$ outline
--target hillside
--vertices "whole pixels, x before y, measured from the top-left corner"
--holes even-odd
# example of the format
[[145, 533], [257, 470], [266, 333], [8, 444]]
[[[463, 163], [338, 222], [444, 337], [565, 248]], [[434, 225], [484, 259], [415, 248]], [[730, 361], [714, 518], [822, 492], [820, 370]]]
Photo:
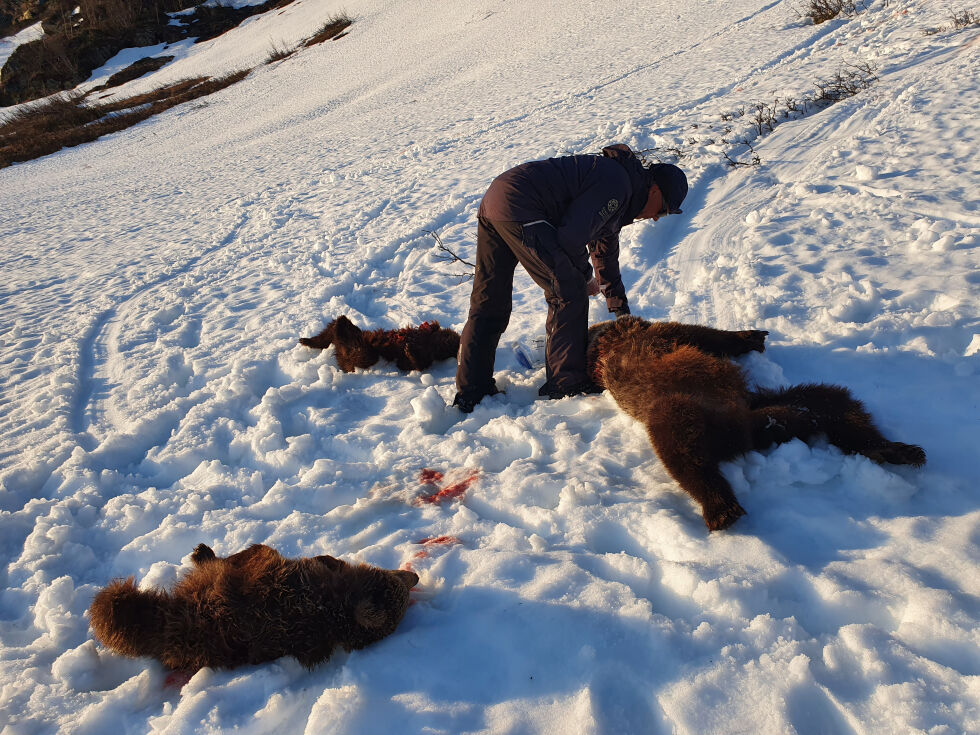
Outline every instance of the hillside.
[[[244, 80], [109, 136], [0, 170], [0, 710], [3, 733], [118, 732], [959, 733], [980, 730], [980, 506], [975, 489], [980, 439], [980, 136], [975, 109], [980, 27], [956, 28], [948, 8], [922, 0], [873, 1], [858, 13], [814, 26], [791, 0], [591, 3], [584, 0], [296, 0], [204, 43], [181, 42], [121, 51], [79, 87], [90, 91], [141, 57], [170, 54], [166, 67], [110, 90], [124, 99], [185, 79], [252, 69]], [[741, 362], [759, 386], [822, 381], [850, 386], [891, 438], [923, 445], [929, 460], [921, 470], [876, 464], [825, 445], [794, 442], [732, 462], [724, 469], [748, 514], [728, 531], [708, 534], [697, 508], [664, 471], [641, 428], [608, 395], [537, 401], [546, 308], [539, 288], [519, 269], [511, 323], [497, 353], [497, 381], [505, 391], [465, 417], [452, 408], [454, 364], [406, 375], [389, 365], [343, 374], [332, 355], [295, 344], [341, 313], [363, 326], [395, 328], [432, 319], [460, 330], [471, 293], [466, 266], [447, 261], [439, 243], [472, 262], [478, 203], [493, 177], [522, 160], [596, 151], [614, 142], [684, 167], [692, 185], [681, 215], [624, 229], [621, 262], [633, 312], [647, 318], [769, 330], [768, 349]], [[154, 662], [122, 659], [94, 644], [85, 614], [95, 592], [113, 578], [133, 576], [145, 586], [172, 584], [202, 541], [223, 555], [263, 542], [290, 556], [326, 554], [420, 574], [416, 602], [391, 638], [308, 671], [290, 659], [233, 671], [202, 670], [181, 688]], [[272, 47], [293, 48], [341, 11], [355, 19], [346, 36], [267, 64]], [[449, 484], [475, 477], [462, 497], [419, 505], [434, 472]], [[819, 100], [835, 79], [861, 79], [855, 95]], [[609, 316], [596, 299], [591, 321]]]

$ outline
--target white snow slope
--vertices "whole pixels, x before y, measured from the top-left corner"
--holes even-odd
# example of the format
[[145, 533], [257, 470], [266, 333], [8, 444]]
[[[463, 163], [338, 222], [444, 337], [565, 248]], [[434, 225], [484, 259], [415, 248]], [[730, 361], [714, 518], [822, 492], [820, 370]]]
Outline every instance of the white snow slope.
[[[951, 29], [946, 4], [921, 0], [870, 1], [858, 15], [815, 26], [797, 16], [795, 0], [623, 0], [299, 0], [208, 43], [178, 45], [173, 64], [114, 93], [128, 95], [183, 77], [256, 67], [244, 82], [102, 140], [0, 171], [0, 732], [13, 733], [277, 732], [338, 733], [966, 733], [980, 730], [980, 500], [980, 223], [979, 28]], [[542, 292], [519, 270], [513, 319], [497, 354], [497, 381], [505, 391], [465, 417], [452, 408], [454, 364], [406, 375], [386, 363], [351, 375], [339, 372], [333, 355], [295, 344], [341, 313], [365, 327], [398, 327], [433, 319], [460, 330], [470, 298], [466, 267], [441, 260], [435, 237], [471, 260], [479, 199], [494, 176], [523, 160], [600, 150], [617, 141], [642, 149], [681, 147], [692, 187], [682, 215], [624, 229], [622, 265], [634, 313], [651, 318], [770, 330], [768, 350], [743, 362], [760, 385], [825, 382], [849, 385], [891, 439], [923, 445], [929, 460], [922, 469], [878, 465], [825, 445], [788, 444], [732, 462], [725, 470], [748, 514], [727, 532], [707, 533], [695, 503], [670, 480], [638, 426], [607, 395], [535, 401], [545, 370], [521, 368], [513, 344], [532, 351], [545, 330]], [[146, 586], [173, 584], [199, 541], [223, 555], [263, 542], [290, 556], [324, 553], [421, 574], [417, 601], [392, 637], [307, 671], [292, 659], [231, 671], [201, 670], [181, 690], [155, 661], [121, 659], [93, 642], [86, 611], [98, 587], [131, 574]], [[808, 95], [842, 68], [873, 62], [879, 81], [850, 99], [757, 131], [754, 104]], [[341, 9], [357, 18], [347, 36], [264, 66], [271, 45], [293, 45]], [[418, 504], [423, 469], [444, 473], [444, 485], [476, 475], [465, 495], [441, 504]], [[91, 87], [136, 57], [163, 49], [127, 51], [93, 75]], [[723, 154], [749, 161], [749, 139], [762, 165], [729, 168]], [[590, 318], [607, 318], [597, 299]]]

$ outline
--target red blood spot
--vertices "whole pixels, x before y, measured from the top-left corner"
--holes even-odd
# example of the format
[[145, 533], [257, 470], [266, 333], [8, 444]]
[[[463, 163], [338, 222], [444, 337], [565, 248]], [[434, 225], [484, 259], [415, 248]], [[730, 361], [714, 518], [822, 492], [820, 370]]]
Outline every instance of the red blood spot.
[[181, 689], [189, 682], [193, 675], [193, 672], [181, 671], [172, 671], [167, 676], [163, 685], [167, 688], [172, 688]]
[[422, 503], [433, 504], [438, 504], [445, 500], [458, 498], [462, 496], [466, 491], [478, 477], [478, 472], [474, 470], [466, 479], [443, 488], [437, 493], [425, 496], [421, 496], [418, 500]]
[[[426, 537], [414, 543], [424, 546], [449, 545], [462, 543], [459, 538], [452, 536], [445, 535], [436, 537]], [[425, 549], [417, 551], [413, 556], [412, 559], [424, 559], [430, 556], [429, 552]], [[409, 562], [409, 570], [411, 570]]]
[[419, 482], [422, 484], [434, 485], [442, 480], [444, 476], [442, 473], [432, 469], [425, 468], [420, 472]]
[[448, 545], [461, 543], [461, 540], [457, 537], [443, 535], [445, 536], [423, 538], [415, 543], [419, 545]]

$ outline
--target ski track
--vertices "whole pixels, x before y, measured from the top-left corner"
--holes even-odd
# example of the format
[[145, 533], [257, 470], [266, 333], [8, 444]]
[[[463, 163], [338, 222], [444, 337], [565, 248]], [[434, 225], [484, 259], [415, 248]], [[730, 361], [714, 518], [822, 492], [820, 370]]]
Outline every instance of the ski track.
[[[175, 268], [146, 283], [115, 305], [98, 316], [91, 333], [82, 340], [79, 351], [78, 394], [71, 423], [74, 433], [80, 435], [79, 442], [90, 451], [110, 433], [117, 432], [130, 423], [125, 419], [114, 421], [110, 404], [114, 381], [107, 371], [121, 356], [117, 345], [120, 335], [130, 324], [145, 316], [146, 307], [140, 308], [140, 301], [151, 301], [156, 290], [166, 291], [173, 282], [203, 268], [210, 257], [233, 246], [249, 219], [246, 212], [225, 237]], [[189, 343], [183, 346], [188, 347], [196, 346]], [[213, 273], [206, 278], [214, 279]]]

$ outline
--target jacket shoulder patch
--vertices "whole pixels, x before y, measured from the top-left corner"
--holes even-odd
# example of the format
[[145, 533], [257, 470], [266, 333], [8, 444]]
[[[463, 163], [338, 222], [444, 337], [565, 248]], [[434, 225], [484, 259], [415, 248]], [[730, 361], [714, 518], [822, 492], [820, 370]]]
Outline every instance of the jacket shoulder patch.
[[614, 198], [609, 200], [605, 206], [599, 211], [599, 216], [604, 219], [606, 219], [616, 212], [619, 207], [619, 203], [617, 199]]

